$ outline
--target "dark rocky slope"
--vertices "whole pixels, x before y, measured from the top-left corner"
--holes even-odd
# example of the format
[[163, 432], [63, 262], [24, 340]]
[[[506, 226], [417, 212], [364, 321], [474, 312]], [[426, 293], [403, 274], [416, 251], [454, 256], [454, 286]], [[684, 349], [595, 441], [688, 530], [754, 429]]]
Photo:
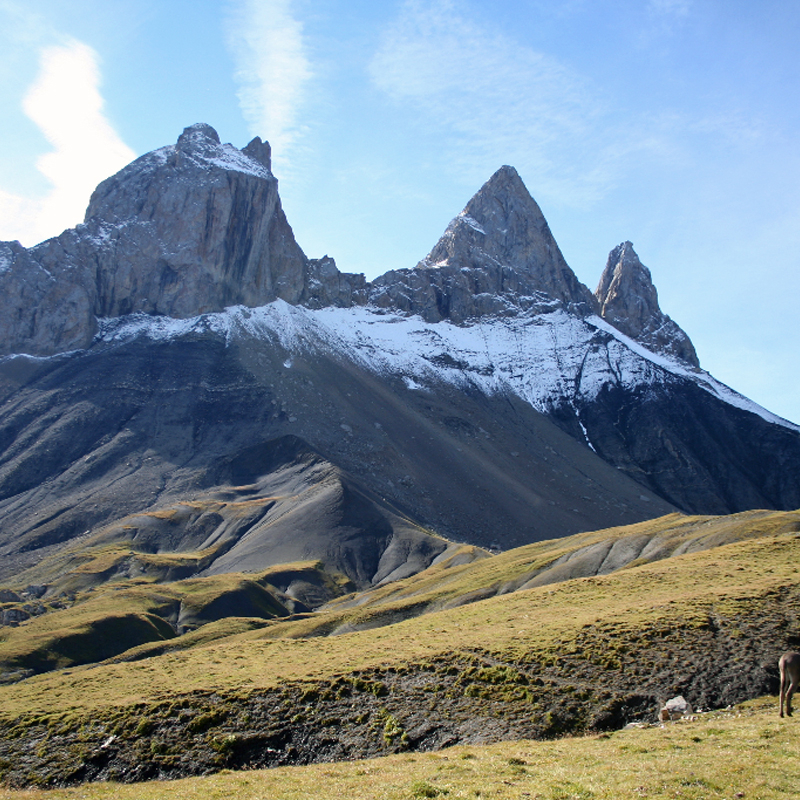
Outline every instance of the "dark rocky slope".
[[[63, 546], [129, 515], [216, 496], [229, 501], [287, 495], [258, 524], [224, 528], [226, 537], [248, 536], [248, 544], [230, 551], [224, 561], [230, 569], [254, 569], [296, 558], [323, 558], [361, 584], [382, 579], [401, 567], [419, 537], [432, 543], [424, 566], [446, 544], [425, 530], [485, 546], [513, 547], [531, 541], [668, 513], [672, 507], [609, 465], [517, 398], [464, 394], [446, 386], [435, 395], [409, 392], [401, 382], [383, 382], [367, 371], [322, 354], [284, 366], [291, 355], [274, 342], [249, 340], [227, 346], [224, 337], [209, 334], [154, 343], [148, 340], [106, 345], [42, 362], [19, 358], [0, 363], [0, 384], [3, 394], [0, 485], [2, 576], [5, 580]], [[188, 530], [162, 550], [197, 548], [202, 542]], [[340, 535], [349, 541], [350, 555], [336, 554]], [[297, 486], [279, 488], [287, 473], [297, 476]], [[378, 565], [396, 536], [403, 544]], [[279, 444], [289, 436], [299, 443], [294, 449]], [[312, 487], [317, 494], [314, 504], [307, 504]], [[248, 549], [250, 561], [235, 556]], [[242, 464], [238, 471], [221, 465]]]

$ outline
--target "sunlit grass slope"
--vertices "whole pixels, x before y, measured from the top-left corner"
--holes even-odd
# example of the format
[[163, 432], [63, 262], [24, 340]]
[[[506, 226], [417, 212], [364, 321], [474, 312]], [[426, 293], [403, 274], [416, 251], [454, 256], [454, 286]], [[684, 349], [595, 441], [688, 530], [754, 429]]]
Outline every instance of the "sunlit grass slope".
[[[199, 636], [194, 647], [140, 660], [81, 667], [34, 677], [0, 689], [0, 702], [5, 716], [40, 710], [47, 713], [150, 701], [177, 693], [210, 690], [250, 692], [294, 681], [318, 681], [359, 670], [420, 662], [438, 656], [484, 649], [510, 656], [540, 653], [543, 659], [553, 658], [588, 632], [602, 631], [602, 641], [634, 641], [647, 626], [682, 628], [707, 625], [711, 617], [746, 618], [770, 608], [771, 598], [780, 595], [783, 608], [794, 608], [799, 590], [800, 541], [795, 532], [800, 513], [753, 512], [735, 517], [700, 519], [672, 518], [535, 545], [461, 567], [434, 566], [417, 577], [375, 590], [362, 606], [338, 607], [244, 632], [233, 623], [230, 637], [218, 626], [213, 642]], [[534, 580], [528, 577], [559, 558], [610, 539], [617, 543], [631, 536], [664, 539], [672, 553], [695, 550], [653, 561], [641, 557], [615, 572], [545, 584], [446, 608], [448, 601], [474, 591]], [[406, 619], [409, 602], [443, 606], [441, 610]], [[394, 611], [400, 622], [386, 626], [386, 614]], [[337, 636], [319, 636], [320, 631], [352, 630]], [[370, 627], [370, 615], [378, 615], [377, 627]]]
[[[106, 660], [127, 651], [135, 652], [144, 644], [150, 644], [149, 653], [155, 654], [169, 642], [178, 650], [246, 628], [257, 627], [261, 620], [290, 615], [294, 611], [309, 611], [307, 607], [273, 585], [274, 581], [303, 580], [307, 586], [317, 586], [322, 597], [334, 596], [353, 586], [345, 577], [326, 573], [317, 562], [301, 562], [269, 569], [259, 574], [233, 573], [159, 583], [150, 579], [115, 579], [81, 591], [67, 600], [42, 604], [41, 613], [17, 626], [0, 628], [0, 678], [9, 681], [29, 674]], [[101, 570], [107, 558], [112, 565], [118, 563], [118, 553], [96, 553], [67, 578]], [[227, 626], [213, 625], [199, 635], [193, 635], [194, 629], [227, 619]], [[7, 603], [6, 606], [26, 606], [22, 603]]]

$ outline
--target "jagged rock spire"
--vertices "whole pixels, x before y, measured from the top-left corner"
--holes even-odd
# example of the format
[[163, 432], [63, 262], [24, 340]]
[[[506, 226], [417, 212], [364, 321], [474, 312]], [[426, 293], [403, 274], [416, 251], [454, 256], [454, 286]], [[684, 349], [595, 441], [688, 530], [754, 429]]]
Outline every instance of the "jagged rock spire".
[[626, 241], [614, 248], [609, 255], [608, 260], [595, 294], [600, 306], [601, 316], [623, 333], [654, 351], [677, 357], [694, 366], [700, 365], [693, 345], [687, 334], [668, 316], [661, 311], [656, 290], [649, 269], [642, 264], [630, 241]]
[[516, 170], [507, 165], [500, 168], [471, 199], [461, 213], [451, 222], [440, 240], [419, 266], [426, 267], [493, 268], [498, 266], [511, 268], [531, 277], [537, 289], [561, 301], [584, 303], [594, 309], [595, 302], [591, 292], [579, 281], [565, 261], [540, 208], [528, 191]]

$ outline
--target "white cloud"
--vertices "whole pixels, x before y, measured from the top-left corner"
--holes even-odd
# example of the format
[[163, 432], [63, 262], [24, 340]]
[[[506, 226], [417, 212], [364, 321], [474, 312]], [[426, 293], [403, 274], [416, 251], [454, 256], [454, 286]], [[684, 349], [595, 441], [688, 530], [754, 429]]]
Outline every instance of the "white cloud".
[[297, 117], [312, 70], [305, 52], [302, 23], [293, 16], [290, 0], [241, 0], [232, 14], [228, 25], [228, 45], [236, 64], [235, 78], [240, 86], [238, 96], [243, 115], [252, 134], [260, 136], [271, 143], [275, 160], [279, 162], [286, 159], [289, 150], [300, 132]]
[[120, 169], [135, 157], [135, 153], [124, 144], [103, 114], [103, 99], [99, 91], [100, 78], [97, 54], [87, 45], [74, 40], [63, 46], [47, 47], [41, 51], [39, 76], [24, 97], [23, 106], [25, 113], [40, 129], [54, 149], [37, 159], [37, 168], [52, 183], [52, 190], [43, 198], [24, 197], [0, 191], [0, 239], [18, 239], [28, 247], [81, 221], [91, 193], [99, 182]]

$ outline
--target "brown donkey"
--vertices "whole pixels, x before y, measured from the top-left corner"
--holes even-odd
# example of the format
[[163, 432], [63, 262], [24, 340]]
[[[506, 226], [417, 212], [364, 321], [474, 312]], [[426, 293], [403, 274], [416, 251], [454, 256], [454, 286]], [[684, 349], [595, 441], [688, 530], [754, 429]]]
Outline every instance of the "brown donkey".
[[784, 717], [784, 706], [787, 716], [792, 716], [791, 700], [800, 680], [800, 653], [796, 652], [787, 652], [781, 656], [779, 661], [780, 681], [780, 717]]

